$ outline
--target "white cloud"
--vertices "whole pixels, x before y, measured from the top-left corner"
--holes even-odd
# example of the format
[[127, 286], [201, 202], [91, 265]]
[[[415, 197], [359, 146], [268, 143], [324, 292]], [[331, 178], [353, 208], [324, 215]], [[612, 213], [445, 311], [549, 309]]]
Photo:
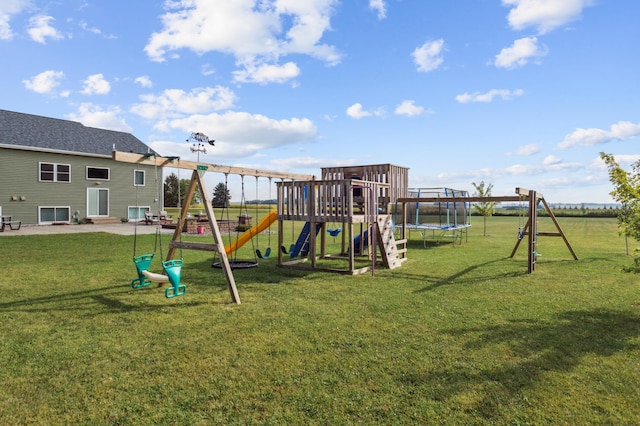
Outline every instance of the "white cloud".
[[529, 165], [516, 164], [508, 167], [503, 170], [506, 175], [514, 175], [518, 176], [523, 175], [538, 175], [553, 172], [568, 172], [576, 170], [583, 170], [583, 165], [579, 163], [566, 163], [554, 157], [547, 157], [542, 164], [527, 164]]
[[60, 85], [60, 81], [65, 77], [63, 71], [47, 70], [35, 76], [30, 80], [23, 80], [24, 87], [30, 90], [42, 94], [55, 94], [55, 89]]
[[547, 48], [538, 46], [538, 41], [536, 37], [526, 37], [514, 41], [513, 45], [507, 48], [503, 48], [499, 54], [495, 56], [494, 64], [496, 67], [509, 69], [513, 69], [524, 66], [532, 59], [537, 59], [548, 54]]
[[257, 154], [266, 149], [287, 145], [298, 144], [311, 141], [316, 137], [317, 129], [311, 120], [304, 118], [296, 118], [277, 120], [262, 115], [243, 112], [228, 111], [223, 114], [214, 113], [208, 114], [195, 114], [185, 118], [162, 121], [157, 124], [156, 129], [163, 131], [168, 131], [178, 129], [188, 133], [192, 132], [197, 129], [216, 141], [216, 154], [225, 157], [245, 158]]
[[154, 85], [153, 84], [151, 80], [148, 75], [144, 75], [136, 78], [135, 78], [134, 82], [142, 87], [146, 88], [150, 88]]
[[[281, 82], [284, 77], [291, 74], [293, 67], [286, 65], [283, 72], [270, 73], [265, 71], [264, 64], [279, 67], [279, 58], [291, 54], [305, 54], [319, 59], [332, 66], [340, 62], [341, 56], [334, 47], [321, 42], [324, 33], [330, 29], [330, 22], [337, 0], [319, 0], [266, 2], [254, 0], [229, 1], [191, 0], [177, 0], [165, 3], [169, 11], [162, 16], [163, 30], [152, 34], [145, 48], [147, 54], [153, 61], [164, 61], [168, 53], [184, 49], [189, 49], [199, 54], [214, 51], [228, 53], [234, 56], [238, 64], [245, 68], [241, 78], [245, 81], [265, 83], [270, 74], [276, 77], [276, 81]], [[250, 75], [251, 71], [264, 72], [255, 78]]]
[[494, 89], [485, 93], [475, 92], [471, 94], [465, 92], [464, 94], [458, 95], [455, 98], [457, 102], [462, 103], [473, 103], [482, 102], [487, 103], [493, 101], [495, 97], [499, 97], [503, 100], [509, 100], [517, 96], [522, 96], [524, 93], [524, 91], [520, 89], [514, 90], [513, 91], [505, 89]]
[[104, 34], [100, 28], [90, 26], [86, 21], [82, 20], [78, 23], [78, 24], [81, 29], [87, 32], [97, 35], [102, 36], [102, 38], [107, 39], [114, 39], [118, 38], [114, 35], [110, 34]]
[[98, 35], [102, 35], [102, 31], [96, 27], [91, 27], [86, 21], [82, 20], [83, 21], [80, 21], [78, 25], [85, 31]]
[[143, 103], [137, 104], [131, 108], [131, 112], [149, 119], [160, 119], [170, 117], [180, 117], [186, 114], [191, 114], [206, 113], [211, 111], [227, 109], [232, 107], [236, 98], [234, 92], [227, 88], [220, 86], [215, 87], [197, 88], [193, 89], [189, 92], [179, 89], [168, 89], [157, 95], [150, 94], [139, 96]]
[[11, 40], [14, 35], [10, 25], [10, 22], [13, 16], [20, 13], [30, 5], [31, 0], [3, 0], [0, 4], [0, 40]]
[[275, 165], [274, 170], [308, 169], [314, 170], [318, 170], [324, 167], [331, 167], [344, 166], [356, 164], [353, 160], [340, 160], [332, 161], [324, 158], [312, 157], [291, 157], [287, 158], [272, 159], [271, 164]]
[[561, 159], [557, 157], [552, 155], [549, 155], [543, 160], [543, 164], [546, 165], [553, 165], [561, 163], [562, 161]]
[[511, 156], [530, 156], [535, 154], [539, 152], [540, 151], [540, 147], [536, 144], [529, 144], [518, 147], [515, 151], [511, 152], [507, 152], [506, 155]]
[[591, 0], [502, 0], [503, 6], [513, 6], [508, 15], [508, 21], [511, 28], [515, 30], [522, 30], [526, 28], [533, 27], [537, 29], [540, 34], [546, 33], [563, 25], [579, 18], [584, 8], [589, 6], [594, 2]]
[[386, 17], [386, 5], [384, 1], [385, 0], [369, 0], [369, 8], [375, 11], [377, 11], [377, 16], [379, 20], [385, 19]]
[[417, 66], [418, 71], [423, 72], [428, 72], [437, 69], [443, 62], [443, 57], [441, 56], [444, 45], [444, 39], [437, 39], [439, 40], [427, 41], [421, 46], [415, 49], [411, 54], [414, 58], [414, 62]]
[[214, 67], [209, 64], [203, 64], [201, 67], [201, 71], [202, 75], [207, 76], [215, 74], [216, 71]]
[[10, 16], [6, 14], [0, 14], [0, 40], [9, 40], [13, 38], [13, 32], [11, 29], [10, 22], [11, 16]]
[[261, 84], [274, 83], [284, 83], [296, 77], [300, 74], [300, 70], [296, 64], [292, 62], [288, 62], [283, 65], [276, 65], [264, 64], [257, 66], [253, 63], [247, 64], [244, 70], [233, 71], [234, 78], [234, 82], [245, 83], [257, 83]]
[[87, 95], [97, 94], [100, 95], [108, 94], [111, 89], [110, 83], [106, 80], [104, 78], [103, 74], [100, 73], [98, 74], [91, 75], [85, 79], [81, 93]]
[[77, 113], [70, 113], [67, 117], [71, 120], [80, 122], [86, 126], [130, 133], [134, 130], [121, 118], [118, 116], [121, 112], [119, 107], [115, 106], [107, 109], [90, 103], [82, 103], [78, 109]]
[[363, 110], [363, 107], [361, 103], [356, 103], [347, 108], [346, 113], [346, 114], [352, 118], [358, 119], [366, 117], [371, 115], [371, 113]]
[[414, 116], [420, 115], [426, 112], [425, 108], [421, 106], [415, 105], [415, 100], [405, 100], [395, 108], [395, 114], [399, 115]]
[[364, 110], [361, 103], [356, 103], [347, 108], [346, 113], [350, 118], [358, 119], [367, 117], [372, 116], [383, 116], [385, 111], [381, 108], [372, 111], [368, 111]]
[[592, 146], [607, 143], [616, 140], [626, 140], [640, 135], [640, 123], [634, 123], [627, 121], [619, 121], [618, 123], [611, 125], [609, 131], [596, 128], [578, 128], [573, 132], [565, 136], [564, 140], [558, 144], [558, 149], [564, 149], [577, 146]]
[[51, 22], [56, 20], [53, 17], [44, 15], [37, 15], [30, 18], [29, 22], [29, 26], [27, 31], [33, 41], [43, 44], [46, 44], [47, 38], [55, 40], [65, 38], [57, 30], [50, 25]]

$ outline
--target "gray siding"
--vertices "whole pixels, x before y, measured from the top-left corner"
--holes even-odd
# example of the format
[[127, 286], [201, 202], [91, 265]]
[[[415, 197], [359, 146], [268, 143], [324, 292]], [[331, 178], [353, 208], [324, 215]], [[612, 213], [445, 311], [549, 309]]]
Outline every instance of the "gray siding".
[[[152, 166], [139, 166], [139, 170], [145, 170], [145, 187], [134, 186], [134, 172], [138, 166], [132, 164], [116, 162], [107, 157], [31, 151], [27, 150], [0, 148], [0, 203], [3, 215], [11, 215], [27, 224], [38, 224], [38, 207], [43, 206], [70, 207], [70, 215], [79, 210], [79, 218], [85, 218], [87, 214], [87, 188], [102, 188], [109, 189], [109, 216], [121, 218], [128, 216], [128, 206], [149, 206], [156, 211], [160, 208], [154, 199], [162, 200], [162, 192], [158, 186], [162, 184], [162, 169], [157, 169], [158, 181], [155, 180], [156, 170]], [[71, 183], [39, 181], [39, 162], [66, 164], [71, 165]], [[110, 180], [88, 180], [86, 176], [87, 166], [110, 168]]]

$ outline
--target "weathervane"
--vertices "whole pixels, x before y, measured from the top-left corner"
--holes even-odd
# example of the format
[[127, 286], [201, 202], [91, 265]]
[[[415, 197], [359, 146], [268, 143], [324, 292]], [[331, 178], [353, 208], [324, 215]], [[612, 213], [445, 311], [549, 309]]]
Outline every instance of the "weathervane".
[[192, 142], [191, 152], [197, 152], [197, 161], [199, 162], [200, 153], [206, 154], [206, 145], [207, 143], [213, 147], [215, 140], [207, 138], [208, 136], [200, 132], [193, 132], [187, 142]]

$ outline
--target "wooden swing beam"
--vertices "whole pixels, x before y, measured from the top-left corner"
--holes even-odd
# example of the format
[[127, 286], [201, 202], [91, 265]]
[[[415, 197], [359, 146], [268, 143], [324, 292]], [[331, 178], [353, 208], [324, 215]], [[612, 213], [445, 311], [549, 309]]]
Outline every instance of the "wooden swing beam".
[[[173, 259], [177, 248], [186, 249], [212, 251], [218, 253], [223, 271], [232, 300], [236, 305], [241, 303], [228, 257], [224, 248], [224, 244], [203, 177], [206, 172], [212, 172], [274, 178], [300, 180], [311, 180], [316, 178], [312, 175], [295, 174], [212, 164], [200, 163], [182, 160], [176, 157], [164, 157], [156, 155], [119, 152], [114, 150], [111, 157], [115, 161], [159, 167], [168, 167], [191, 170], [193, 171], [187, 192], [172, 239], [169, 245], [169, 249], [166, 260]], [[200, 190], [209, 225], [213, 236], [214, 243], [181, 242], [181, 236], [191, 202], [197, 188]]]
[[[528, 235], [528, 273], [532, 273], [535, 269], [536, 260], [537, 254], [536, 249], [538, 236], [547, 236], [562, 237], [566, 245], [574, 260], [578, 260], [577, 256], [555, 216], [551, 208], [544, 198], [543, 195], [534, 190], [517, 187], [515, 190], [516, 196], [487, 196], [455, 197], [399, 198], [398, 202], [402, 203], [403, 239], [405, 238], [406, 220], [407, 215], [406, 208], [406, 203], [418, 203], [422, 202], [443, 203], [451, 202], [488, 203], [493, 202], [497, 203], [504, 202], [528, 202], [528, 220], [511, 253], [510, 258], [514, 257], [521, 242], [524, 235]], [[537, 227], [537, 205], [541, 201], [558, 232], [538, 232]]]
[[168, 167], [191, 170], [203, 170], [207, 172], [214, 172], [228, 174], [234, 174], [248, 176], [278, 178], [276, 179], [310, 180], [315, 179], [315, 175], [289, 173], [240, 167], [197, 162], [182, 160], [176, 157], [168, 157], [156, 156], [145, 154], [129, 153], [117, 151], [113, 151], [112, 155], [112, 159], [116, 161], [160, 167]]

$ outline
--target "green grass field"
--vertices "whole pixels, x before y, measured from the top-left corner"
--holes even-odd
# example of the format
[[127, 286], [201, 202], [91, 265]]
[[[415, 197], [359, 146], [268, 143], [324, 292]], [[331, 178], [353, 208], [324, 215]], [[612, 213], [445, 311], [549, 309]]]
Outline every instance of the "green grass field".
[[[242, 305], [232, 305], [221, 270], [210, 268], [211, 260], [205, 252], [185, 251], [182, 282], [188, 286], [187, 295], [167, 300], [161, 288], [130, 289], [129, 283], [136, 275], [132, 261], [133, 237], [96, 233], [0, 238], [0, 257], [4, 262], [0, 279], [0, 424], [467, 424], [640, 424], [640, 279], [621, 270], [631, 263], [613, 219], [559, 218], [580, 260], [574, 261], [560, 238], [541, 238], [535, 274], [527, 274], [525, 246], [513, 259], [508, 257], [516, 241], [518, 218], [488, 219], [488, 236], [483, 237], [480, 218], [462, 245], [443, 244], [426, 248], [417, 232], [411, 236], [407, 261], [398, 269], [355, 276], [278, 269], [274, 256], [255, 269], [234, 271]], [[138, 236], [138, 247], [153, 247], [153, 236]], [[240, 255], [252, 258], [250, 243]], [[260, 248], [266, 248], [267, 236], [260, 235]], [[551, 226], [541, 217], [540, 232]]]

